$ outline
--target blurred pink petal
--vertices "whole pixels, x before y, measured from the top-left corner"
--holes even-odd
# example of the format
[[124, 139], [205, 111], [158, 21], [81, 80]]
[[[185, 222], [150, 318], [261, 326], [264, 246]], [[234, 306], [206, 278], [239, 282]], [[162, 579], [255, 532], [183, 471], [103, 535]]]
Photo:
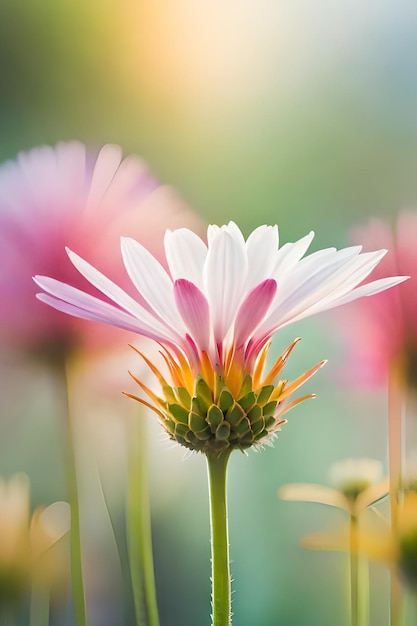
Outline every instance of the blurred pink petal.
[[[34, 299], [36, 288], [32, 280], [33, 273], [53, 275], [62, 282], [68, 282], [83, 290], [88, 284], [68, 261], [64, 246], [69, 246], [83, 256], [88, 256], [94, 264], [113, 277], [120, 284], [129, 288], [129, 281], [117, 249], [120, 236], [131, 235], [145, 246], [163, 263], [163, 235], [166, 229], [188, 226], [201, 232], [200, 220], [176, 195], [170, 188], [159, 185], [139, 158], [131, 155], [123, 160], [120, 146], [105, 145], [96, 156], [87, 152], [84, 144], [74, 141], [50, 147], [44, 146], [19, 154], [15, 161], [9, 161], [0, 166], [0, 292], [2, 303], [0, 310], [0, 340], [3, 347], [45, 353], [56, 350], [56, 346], [92, 345], [106, 347], [115, 342], [123, 342], [121, 335], [99, 325], [88, 327], [74, 318], [60, 315]], [[138, 330], [128, 325], [127, 330]]]
[[363, 242], [365, 250], [381, 246], [388, 248], [388, 252], [375, 269], [373, 275], [377, 280], [388, 273], [409, 275], [410, 279], [398, 290], [387, 290], [366, 301], [358, 301], [348, 306], [338, 317], [342, 340], [345, 344], [348, 356], [346, 371], [343, 375], [358, 382], [371, 385], [381, 385], [387, 382], [389, 370], [393, 364], [402, 365], [407, 382], [415, 387], [417, 382], [417, 213], [405, 211], [399, 215], [395, 228], [381, 220], [371, 220], [367, 227], [359, 228], [353, 231], [352, 236], [354, 240]]

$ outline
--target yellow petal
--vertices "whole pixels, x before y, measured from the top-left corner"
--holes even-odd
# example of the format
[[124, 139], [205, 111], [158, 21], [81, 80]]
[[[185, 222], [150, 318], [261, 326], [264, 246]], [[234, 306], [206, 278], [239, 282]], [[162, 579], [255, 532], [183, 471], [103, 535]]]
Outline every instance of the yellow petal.
[[45, 508], [39, 507], [33, 514], [30, 526], [30, 535], [33, 557], [36, 558], [48, 550], [70, 530], [70, 508], [67, 502], [59, 501]]
[[349, 500], [342, 494], [338, 491], [329, 487], [317, 484], [303, 483], [295, 483], [282, 486], [277, 493], [281, 499], [294, 501], [313, 502], [323, 504], [340, 508], [349, 512], [351, 511], [351, 506]]
[[310, 549], [332, 551], [341, 551], [345, 552], [349, 550], [349, 535], [348, 526], [344, 527], [325, 533], [313, 533], [308, 535], [301, 540], [301, 545], [306, 548]]
[[382, 499], [384, 496], [388, 495], [390, 486], [389, 480], [388, 476], [384, 481], [377, 485], [372, 486], [367, 489], [360, 494], [356, 500], [355, 505], [355, 510], [359, 512], [360, 511]]

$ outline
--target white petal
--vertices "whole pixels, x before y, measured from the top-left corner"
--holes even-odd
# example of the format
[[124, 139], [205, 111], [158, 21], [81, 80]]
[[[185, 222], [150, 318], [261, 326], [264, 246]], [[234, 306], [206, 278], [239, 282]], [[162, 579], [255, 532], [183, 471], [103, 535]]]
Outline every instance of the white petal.
[[210, 247], [221, 232], [227, 232], [244, 246], [245, 242], [243, 235], [241, 231], [235, 222], [231, 221], [227, 225], [223, 225], [220, 227], [216, 225], [208, 225], [207, 236], [208, 246]]
[[359, 247], [351, 247], [336, 252], [332, 249], [320, 251], [311, 255], [298, 264], [290, 274], [286, 276], [285, 284], [278, 283], [278, 296], [270, 314], [262, 325], [261, 332], [268, 331], [268, 325], [272, 328], [285, 323], [310, 307], [320, 299], [339, 286], [337, 276], [345, 271], [351, 260], [358, 256]]
[[348, 263], [330, 278], [326, 284], [324, 284], [312, 294], [299, 303], [299, 305], [286, 312], [282, 320], [283, 324], [301, 319], [322, 311], [327, 310], [345, 302], [345, 297], [347, 297], [346, 302], [351, 301], [350, 294], [360, 282], [365, 279], [385, 254], [385, 250], [369, 253], [363, 253]]
[[348, 294], [337, 300], [334, 304], [335, 307], [355, 300], [361, 297], [374, 295], [401, 283], [411, 278], [407, 276], [397, 276], [395, 277], [390, 277], [376, 280], [361, 286], [355, 289]]
[[204, 269], [204, 277], [206, 292], [210, 307], [215, 341], [221, 343], [232, 323], [241, 300], [243, 287], [247, 272], [247, 259], [244, 241], [235, 236], [228, 230], [224, 229], [220, 231], [218, 235], [213, 241], [209, 248]]
[[278, 251], [279, 239], [277, 226], [264, 226], [259, 227], [252, 232], [248, 238], [246, 244], [248, 263], [248, 274], [246, 284], [246, 288], [249, 290], [271, 276], [275, 265]]
[[170, 326], [182, 332], [183, 330], [183, 324], [180, 316], [177, 311], [173, 292], [173, 284], [172, 280], [163, 267], [147, 249], [135, 240], [130, 238], [122, 237], [121, 242], [122, 254], [125, 266], [131, 280], [139, 292], [149, 305], [156, 315], [160, 317]]
[[123, 290], [81, 257], [67, 248], [67, 252], [70, 259], [73, 264], [77, 269], [89, 282], [117, 304], [136, 317], [142, 313], [142, 307]]
[[[363, 253], [359, 255], [333, 276], [333, 280], [316, 292], [315, 296], [309, 303], [305, 301], [304, 311], [301, 316], [302, 317], [333, 307], [335, 302], [337, 302], [347, 294], [349, 294], [366, 278], [379, 262], [387, 251], [383, 250], [369, 253]], [[301, 319], [298, 315], [296, 319]]]
[[203, 272], [204, 264], [207, 254], [207, 247], [200, 237], [190, 230], [185, 228], [181, 228], [174, 231], [166, 230], [164, 241], [165, 252], [170, 272], [174, 281], [183, 278], [188, 280], [197, 286], [202, 290], [204, 289], [203, 278]]
[[310, 245], [314, 237], [314, 233], [312, 230], [310, 233], [294, 243], [286, 243], [278, 251], [275, 261], [275, 266], [272, 275], [277, 281], [279, 284], [280, 278], [292, 269], [305, 253]]

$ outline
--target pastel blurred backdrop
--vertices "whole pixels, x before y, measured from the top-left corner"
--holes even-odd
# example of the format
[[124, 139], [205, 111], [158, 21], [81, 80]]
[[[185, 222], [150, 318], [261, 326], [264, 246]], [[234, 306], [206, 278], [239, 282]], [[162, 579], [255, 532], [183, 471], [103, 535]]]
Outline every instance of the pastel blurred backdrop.
[[[0, 160], [4, 161], [31, 147], [75, 138], [96, 149], [105, 143], [120, 143], [125, 154], [140, 154], [160, 181], [173, 185], [206, 222], [222, 223], [234, 219], [247, 234], [260, 223], [278, 223], [282, 241], [292, 241], [315, 229], [314, 249], [349, 244], [349, 230], [375, 216], [392, 219], [400, 209], [417, 207], [417, 7], [411, 2], [281, 0], [275, 3], [264, 0], [182, 2], [111, 0], [1, 0], [0, 9]], [[274, 447], [246, 457], [235, 453], [230, 463], [229, 500], [234, 613], [239, 626], [348, 625], [348, 601], [346, 595], [347, 559], [345, 554], [307, 552], [298, 546], [299, 537], [332, 524], [332, 513], [317, 506], [281, 502], [276, 491], [284, 482], [326, 482], [329, 465], [343, 457], [369, 456], [387, 462], [387, 403], [384, 388], [365, 388], [343, 377], [345, 356], [334, 313], [280, 330], [274, 344], [276, 355], [298, 334], [303, 338], [287, 370], [290, 379], [326, 357], [330, 361], [307, 386], [318, 398], [293, 410]], [[156, 576], [162, 626], [208, 626], [210, 602], [207, 480], [204, 460], [167, 443], [150, 415], [148, 440]], [[82, 503], [85, 547], [88, 560], [87, 599], [91, 626], [130, 624], [116, 550], [97, 476], [98, 466], [117, 524], [122, 525], [125, 441], [121, 423], [132, 408], [120, 392], [128, 389], [127, 360], [113, 365], [121, 390], [109, 391], [105, 373], [99, 399], [78, 422], [83, 476]], [[43, 368], [15, 362], [10, 356], [1, 360], [0, 476], [25, 471], [31, 479], [33, 507], [66, 498], [64, 468], [57, 415], [59, 393]], [[372, 565], [371, 626], [387, 625], [387, 572]], [[121, 350], [129, 351], [125, 335], [121, 334]], [[87, 377], [82, 394], [91, 400]], [[64, 624], [57, 610], [54, 624]], [[97, 399], [97, 376], [91, 385]]]

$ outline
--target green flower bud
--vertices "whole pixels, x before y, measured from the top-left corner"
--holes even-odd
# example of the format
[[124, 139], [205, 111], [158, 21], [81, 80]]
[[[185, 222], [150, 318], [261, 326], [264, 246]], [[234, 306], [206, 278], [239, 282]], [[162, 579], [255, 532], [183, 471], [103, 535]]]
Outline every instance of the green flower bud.
[[253, 389], [252, 378], [247, 375], [242, 384], [238, 399], [234, 398], [230, 390], [219, 376], [217, 382], [217, 398], [213, 398], [214, 394], [201, 375], [196, 381], [193, 397], [185, 388], [163, 387], [166, 404], [161, 408], [165, 418], [163, 424], [170, 437], [189, 449], [216, 455], [229, 448], [243, 450], [268, 438], [277, 430], [277, 422], [275, 415], [278, 405], [278, 400], [269, 401], [275, 387], [269, 384], [257, 390]]

